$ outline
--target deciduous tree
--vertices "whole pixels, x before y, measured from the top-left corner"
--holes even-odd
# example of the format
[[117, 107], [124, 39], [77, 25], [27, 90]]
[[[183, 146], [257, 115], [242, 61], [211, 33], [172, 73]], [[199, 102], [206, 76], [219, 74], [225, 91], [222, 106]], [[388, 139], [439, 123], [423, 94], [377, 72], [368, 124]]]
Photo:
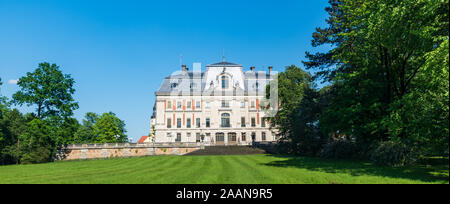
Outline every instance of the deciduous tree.
[[114, 113], [110, 112], [111, 113], [104, 113], [98, 120], [95, 124], [94, 132], [97, 136], [98, 138], [96, 142], [101, 143], [118, 143], [127, 142], [128, 140], [126, 133], [124, 120], [123, 121], [116, 117]]
[[28, 72], [25, 76], [20, 78], [17, 84], [21, 89], [13, 95], [14, 103], [21, 105], [25, 104], [29, 106], [33, 105], [36, 106], [36, 114], [38, 118], [45, 118], [51, 116], [56, 116], [62, 118], [69, 117], [73, 114], [73, 110], [77, 109], [78, 105], [74, 100], [72, 96], [76, 90], [73, 87], [75, 82], [71, 76], [67, 74], [63, 74], [57, 65], [45, 62], [39, 64], [38, 68], [33, 72]]

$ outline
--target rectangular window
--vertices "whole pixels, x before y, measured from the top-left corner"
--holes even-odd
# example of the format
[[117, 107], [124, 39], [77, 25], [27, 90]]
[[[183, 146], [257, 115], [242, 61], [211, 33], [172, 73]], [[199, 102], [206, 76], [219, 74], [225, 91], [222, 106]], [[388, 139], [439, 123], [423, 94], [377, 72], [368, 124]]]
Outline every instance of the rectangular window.
[[167, 101], [167, 109], [172, 109], [172, 105], [171, 101]]
[[210, 118], [206, 118], [206, 127], [209, 128], [210, 128]]
[[181, 133], [177, 133], [177, 138], [176, 136], [175, 142], [181, 142]]
[[262, 141], [266, 141], [266, 133], [264, 132], [262, 132]]
[[229, 108], [230, 106], [229, 101], [223, 100], [222, 101], [221, 107], [224, 108]]
[[179, 100], [177, 103], [177, 109], [182, 109], [182, 104]]
[[188, 117], [186, 121], [187, 121], [186, 127], [188, 128], [191, 128], [191, 119], [189, 118]]
[[167, 133], [167, 137], [172, 137], [172, 134], [171, 133]]
[[191, 136], [191, 133], [186, 133], [186, 136], [189, 137]]
[[235, 142], [236, 144], [237, 138], [236, 133], [228, 133], [228, 143], [234, 144]]
[[223, 144], [224, 144], [224, 140], [225, 136], [224, 133], [216, 133], [215, 139], [216, 143]]
[[261, 127], [266, 127], [266, 124], [265, 119], [263, 116], [261, 119]]
[[201, 142], [201, 140], [200, 133], [196, 133], [196, 142]]
[[192, 104], [191, 101], [187, 101], [187, 109], [191, 109], [192, 108]]
[[240, 140], [245, 141], [246, 141], [246, 133], [242, 133], [242, 139]]
[[168, 118], [167, 121], [167, 128], [172, 128], [172, 123], [171, 118]]
[[241, 127], [246, 127], [246, 125], [245, 122], [246, 124], [245, 117], [241, 117]]
[[254, 132], [252, 132], [251, 135], [253, 141], [257, 140], [256, 139], [256, 133]]
[[251, 125], [252, 127], [256, 127], [256, 121], [254, 117], [252, 117], [251, 120]]
[[256, 108], [255, 103], [255, 101], [251, 101], [251, 107], [252, 109]]
[[210, 102], [206, 102], [206, 108], [210, 108]]
[[182, 122], [180, 117], [179, 119], [178, 117], [177, 122], [177, 128], [181, 128], [181, 122]]
[[240, 108], [245, 108], [245, 101], [241, 101], [240, 104]]
[[200, 101], [196, 101], [196, 109], [200, 109], [200, 105], [201, 105]]
[[201, 127], [201, 119], [200, 118], [196, 118], [196, 127], [199, 128]]

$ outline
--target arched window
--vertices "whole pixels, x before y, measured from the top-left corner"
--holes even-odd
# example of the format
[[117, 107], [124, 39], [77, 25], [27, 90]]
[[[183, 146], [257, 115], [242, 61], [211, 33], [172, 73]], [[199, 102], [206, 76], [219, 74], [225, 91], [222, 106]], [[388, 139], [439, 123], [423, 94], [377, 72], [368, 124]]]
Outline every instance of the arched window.
[[223, 90], [224, 89], [228, 89], [229, 87], [229, 78], [227, 76], [223, 76], [221, 77], [222, 85]]
[[223, 113], [221, 116], [221, 127], [230, 127], [230, 114], [226, 113]]

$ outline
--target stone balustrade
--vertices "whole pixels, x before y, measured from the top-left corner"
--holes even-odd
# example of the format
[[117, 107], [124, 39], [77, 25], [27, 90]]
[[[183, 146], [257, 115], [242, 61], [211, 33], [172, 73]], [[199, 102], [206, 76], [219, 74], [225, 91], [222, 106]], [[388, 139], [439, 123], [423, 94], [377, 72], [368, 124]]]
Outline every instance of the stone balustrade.
[[147, 156], [158, 155], [182, 155], [190, 153], [204, 148], [204, 145], [201, 143], [150, 143], [146, 144], [126, 143], [109, 143], [107, 144], [75, 144], [67, 145], [63, 150], [58, 157], [62, 160], [98, 159], [105, 158], [130, 157]]

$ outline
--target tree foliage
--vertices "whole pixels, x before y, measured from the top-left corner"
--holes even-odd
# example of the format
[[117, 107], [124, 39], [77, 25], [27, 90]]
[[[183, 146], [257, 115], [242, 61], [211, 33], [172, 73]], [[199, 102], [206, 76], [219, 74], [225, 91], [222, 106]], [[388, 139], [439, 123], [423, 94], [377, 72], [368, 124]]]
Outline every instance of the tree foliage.
[[[74, 118], [72, 118], [73, 112], [78, 106], [72, 96], [75, 91], [73, 87], [74, 81], [69, 75], [62, 73], [57, 65], [46, 63], [41, 63], [37, 69], [31, 73], [27, 73], [25, 77], [20, 78], [18, 84], [20, 88], [13, 96], [15, 104], [21, 105], [32, 105], [36, 106], [37, 113], [22, 114], [16, 109], [10, 110], [9, 101], [0, 95], [0, 164], [25, 164], [47, 162], [52, 161], [59, 158], [62, 148], [69, 144], [76, 143], [104, 143], [127, 142], [125, 122], [116, 117], [114, 113], [105, 113], [100, 116], [94, 113], [87, 113], [86, 118], [81, 124]], [[3, 84], [0, 78], [0, 86]]]
[[128, 140], [126, 133], [125, 125], [124, 121], [120, 120], [115, 114], [111, 112], [107, 113], [103, 113], [101, 116], [95, 113], [88, 112], [85, 117], [82, 123], [83, 123], [76, 132], [74, 142], [77, 143], [118, 143], [127, 142]]
[[21, 105], [25, 104], [29, 106], [34, 105], [36, 106], [36, 114], [38, 118], [44, 118], [52, 116], [56, 116], [62, 118], [71, 116], [74, 110], [78, 108], [78, 104], [74, 100], [72, 96], [76, 90], [73, 88], [74, 82], [70, 75], [62, 73], [57, 65], [45, 62], [39, 64], [38, 68], [33, 72], [28, 72], [25, 77], [20, 78], [17, 84], [21, 89], [13, 95], [14, 103]]
[[19, 137], [19, 146], [21, 153], [20, 158], [21, 164], [39, 163], [51, 161], [52, 157], [52, 150], [55, 145], [54, 141], [51, 136], [52, 134], [52, 129], [49, 122], [38, 118], [36, 118], [31, 121], [27, 123], [26, 127], [22, 134]]
[[315, 76], [331, 83], [334, 90], [329, 104], [320, 117], [319, 124], [321, 131], [334, 139], [353, 139], [361, 146], [367, 146], [384, 141], [392, 141], [407, 145], [421, 147], [413, 151], [423, 151], [428, 154], [448, 154], [449, 94], [449, 54], [448, 50], [449, 28], [448, 17], [449, 9], [448, 0], [380, 0], [374, 1], [352, 0], [330, 0], [330, 7], [326, 9], [329, 15], [327, 28], [318, 28], [313, 35], [312, 45], [316, 47], [324, 45], [333, 47], [326, 53], [306, 54], [307, 59], [304, 63], [307, 69], [319, 70]]
[[[285, 72], [279, 73], [277, 77], [278, 89], [279, 109], [274, 118], [271, 118], [271, 124], [277, 127], [279, 133], [282, 148], [289, 153], [302, 154], [315, 154], [318, 150], [323, 140], [316, 128], [319, 114], [321, 109], [320, 100], [320, 94], [313, 86], [311, 77], [309, 73], [293, 65], [286, 67]], [[269, 85], [266, 92], [268, 99], [270, 96], [270, 85]]]
[[283, 73], [279, 73], [279, 88], [280, 110], [273, 120], [273, 124], [279, 127], [282, 138], [289, 143], [290, 153], [303, 154], [318, 154], [330, 158], [367, 157], [378, 164], [397, 165], [405, 165], [417, 161], [417, 157], [433, 155], [448, 155], [449, 125], [449, 26], [448, 19], [449, 7], [448, 0], [378, 0], [374, 1], [354, 0], [329, 0], [330, 5], [326, 10], [329, 15], [326, 28], [317, 28], [313, 35], [312, 45], [315, 47], [324, 46], [331, 48], [326, 52], [306, 53], [307, 60], [303, 62], [306, 68], [315, 71], [314, 79], [331, 84], [319, 90], [315, 89], [308, 74], [298, 68], [289, 68]]
[[1, 87], [3, 83], [1, 77], [0, 80], [0, 118], [4, 112], [5, 113], [8, 109], [9, 106], [8, 101], [6, 97], [2, 96], [1, 91]]
[[125, 122], [116, 117], [115, 113], [109, 112], [111, 113], [105, 113], [100, 117], [95, 126], [95, 130], [94, 132], [98, 137], [97, 143], [121, 143], [126, 142], [128, 141], [125, 128]]
[[4, 135], [0, 142], [0, 151], [1, 157], [0, 159], [2, 163], [18, 163], [21, 152], [20, 147], [20, 143], [19, 138], [25, 129], [26, 127], [26, 123], [31, 120], [32, 117], [30, 115], [26, 116], [23, 115], [16, 109], [12, 110], [8, 110], [0, 119], [0, 135]]

